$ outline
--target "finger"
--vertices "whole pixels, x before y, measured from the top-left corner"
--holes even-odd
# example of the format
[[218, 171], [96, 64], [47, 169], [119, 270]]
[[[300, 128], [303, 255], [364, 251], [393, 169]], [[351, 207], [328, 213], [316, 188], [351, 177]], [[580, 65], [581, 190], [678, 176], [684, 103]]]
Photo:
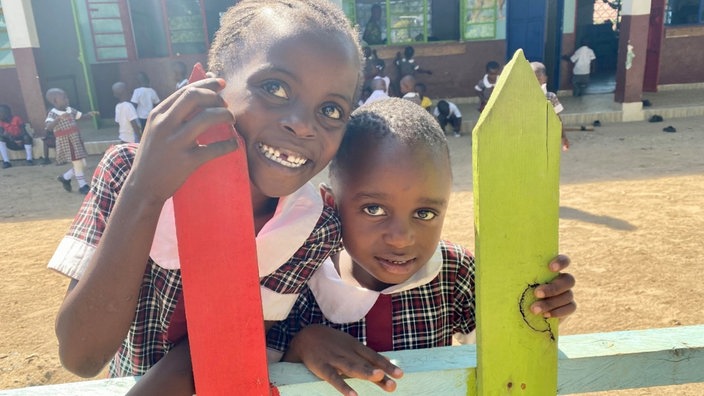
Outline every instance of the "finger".
[[560, 254], [561, 255], [556, 256], [550, 263], [549, 265], [549, 269], [554, 272], [558, 272], [563, 270], [569, 266], [571, 262], [570, 258], [568, 256]]
[[[235, 121], [234, 117], [228, 109], [223, 107], [216, 107], [214, 108], [207, 108], [197, 113], [190, 119], [179, 127], [178, 131], [176, 133], [183, 136], [187, 141], [195, 143], [196, 138], [211, 127], [220, 124], [232, 125]], [[232, 137], [234, 138], [234, 133]]]
[[385, 375], [381, 381], [375, 382], [377, 386], [378, 386], [382, 389], [387, 392], [393, 392], [396, 388], [396, 381]]
[[202, 164], [220, 156], [224, 155], [237, 149], [238, 147], [237, 141], [234, 138], [229, 140], [212, 143], [205, 146], [198, 146], [195, 150], [195, 159], [197, 163]]
[[577, 307], [576, 303], [574, 301], [566, 305], [562, 306], [544, 314], [544, 317], [549, 318], [557, 318], [562, 319], [572, 314], [576, 311]]
[[552, 297], [537, 301], [532, 304], [530, 308], [532, 313], [539, 314], [545, 314], [564, 306], [566, 306], [574, 302], [574, 296], [572, 291], [568, 289], [568, 291], [564, 293], [557, 296]]
[[401, 378], [403, 375], [403, 370], [397, 366], [392, 363], [389, 359], [384, 356], [365, 346], [364, 346], [357, 352], [373, 366], [381, 369], [387, 374], [394, 378]]
[[325, 365], [315, 372], [314, 372], [318, 377], [332, 385], [334, 388], [344, 395], [349, 396], [357, 396], [357, 393], [346, 383], [342, 377], [335, 368], [329, 365]]
[[561, 273], [554, 279], [550, 283], [541, 285], [537, 287], [534, 292], [535, 297], [542, 299], [543, 298], [547, 298], [559, 295], [573, 288], [576, 282], [574, 277], [570, 274], [566, 273]]
[[206, 79], [195, 82], [179, 89], [156, 106], [150, 115], [150, 119], [155, 115], [167, 113], [170, 109], [175, 114], [180, 115], [179, 120], [180, 121], [189, 116], [199, 107], [220, 107], [225, 106], [224, 100], [216, 94], [226, 86], [224, 79], [217, 79]]

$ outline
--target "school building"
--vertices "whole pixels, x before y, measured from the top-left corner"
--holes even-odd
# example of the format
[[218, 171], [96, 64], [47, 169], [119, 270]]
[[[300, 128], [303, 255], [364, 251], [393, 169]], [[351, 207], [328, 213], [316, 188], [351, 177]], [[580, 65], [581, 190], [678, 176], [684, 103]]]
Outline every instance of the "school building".
[[[622, 106], [625, 118], [638, 119], [642, 109], [641, 94], [667, 85], [704, 83], [704, 0], [330, 0], [339, 5], [363, 33], [372, 16], [372, 6], [377, 5], [381, 12], [376, 21], [381, 31], [381, 41], [371, 46], [386, 61], [388, 74], [393, 75], [393, 59], [408, 45], [414, 46], [416, 63], [434, 73], [418, 77], [427, 85], [430, 97], [468, 97], [474, 95], [473, 86], [484, 74], [485, 64], [492, 59], [504, 63], [520, 47], [528, 59], [542, 61], [549, 68], [550, 90], [570, 90], [571, 65], [562, 57], [572, 53], [583, 39], [588, 39], [597, 56], [593, 77], [614, 80], [614, 101]], [[47, 109], [43, 94], [48, 88], [59, 87], [67, 92], [73, 106], [83, 111], [97, 109], [106, 120], [113, 116], [116, 100], [112, 97], [111, 86], [115, 81], [125, 81], [130, 89], [137, 86], [137, 72], [146, 72], [161, 99], [173, 92], [178, 79], [172, 71], [174, 62], [181, 61], [190, 68], [196, 61], [205, 62], [208, 46], [219, 25], [219, 15], [237, 0], [0, 0], [0, 102], [10, 105], [15, 113], [27, 119], [35, 130], [42, 128]]]

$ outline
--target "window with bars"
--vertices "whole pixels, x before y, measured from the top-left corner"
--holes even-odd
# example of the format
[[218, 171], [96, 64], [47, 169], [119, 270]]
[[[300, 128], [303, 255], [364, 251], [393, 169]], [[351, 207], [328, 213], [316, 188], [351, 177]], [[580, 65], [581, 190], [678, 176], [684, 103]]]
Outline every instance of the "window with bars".
[[[473, 40], [495, 38], [498, 9], [497, 0], [352, 0], [342, 0], [342, 7], [349, 19], [360, 27], [364, 41], [371, 45], [382, 44], [408, 44], [416, 42]], [[373, 8], [380, 8], [380, 17], [375, 18]], [[380, 31], [376, 36], [369, 32]]]
[[687, 25], [704, 24], [704, 0], [668, 0], [666, 9], [665, 22], [666, 25]]
[[0, 3], [0, 67], [10, 67], [15, 65], [15, 62], [10, 43], [9, 37], [6, 26], [2, 5]]
[[86, 0], [90, 27], [92, 35], [95, 52], [96, 60], [100, 61], [119, 60], [123, 60], [128, 58], [128, 54], [121, 16], [119, 0]]

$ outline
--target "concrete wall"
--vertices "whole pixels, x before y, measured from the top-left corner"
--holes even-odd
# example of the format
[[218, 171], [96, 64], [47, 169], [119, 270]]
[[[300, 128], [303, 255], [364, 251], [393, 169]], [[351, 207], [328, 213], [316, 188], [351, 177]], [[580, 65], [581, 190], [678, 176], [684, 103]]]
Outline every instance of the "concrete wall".
[[666, 27], [665, 32], [665, 38], [662, 45], [660, 56], [660, 64], [659, 85], [667, 84], [700, 83], [704, 82], [704, 50], [704, 26], [691, 26], [687, 27]]

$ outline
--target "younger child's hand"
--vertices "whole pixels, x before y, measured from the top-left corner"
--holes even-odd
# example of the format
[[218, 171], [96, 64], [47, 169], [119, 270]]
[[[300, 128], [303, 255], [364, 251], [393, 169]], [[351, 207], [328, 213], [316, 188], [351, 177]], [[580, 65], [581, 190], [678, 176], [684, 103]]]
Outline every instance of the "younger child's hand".
[[[537, 287], [534, 292], [536, 297], [540, 299], [532, 304], [530, 309], [535, 314], [541, 314], [546, 318], [556, 317], [562, 319], [574, 313], [576, 309], [576, 305], [572, 289], [575, 284], [575, 278], [571, 275], [567, 273], [561, 273], [554, 279], [548, 283]], [[562, 255], [558, 255], [549, 263], [549, 269], [554, 272], [560, 272], [570, 265], [570, 261], [569, 257]]]
[[383, 356], [365, 346], [353, 337], [344, 332], [321, 325], [311, 325], [300, 331], [291, 342], [289, 349], [283, 357], [283, 361], [304, 363], [308, 369], [320, 378], [326, 381], [343, 394], [349, 396], [357, 396], [356, 392], [344, 381], [343, 376], [368, 380], [375, 383], [385, 391], [392, 392], [396, 387], [396, 382], [390, 376], [397, 379], [403, 377], [403, 371]]

